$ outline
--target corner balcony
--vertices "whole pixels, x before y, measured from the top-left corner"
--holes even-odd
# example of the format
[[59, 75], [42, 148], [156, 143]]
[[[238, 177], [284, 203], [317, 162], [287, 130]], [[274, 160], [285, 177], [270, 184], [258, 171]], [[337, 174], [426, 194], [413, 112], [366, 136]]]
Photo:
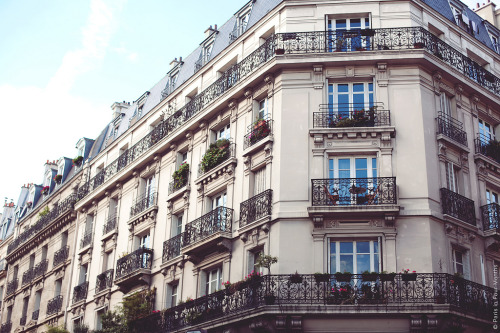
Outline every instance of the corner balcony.
[[232, 218], [233, 210], [225, 207], [218, 207], [210, 212], [191, 222], [186, 225], [182, 243], [182, 252], [185, 254], [190, 255], [192, 260], [196, 260], [202, 258], [212, 250], [228, 250], [228, 242], [231, 238], [232, 228]]
[[110, 269], [96, 276], [96, 282], [95, 293], [98, 294], [103, 291], [107, 290], [111, 288], [113, 283], [113, 275], [114, 269]]
[[65, 246], [58, 250], [54, 253], [53, 266], [54, 267], [56, 267], [62, 264], [68, 259], [69, 253], [69, 246]]
[[181, 254], [181, 249], [182, 241], [184, 236], [184, 232], [180, 234], [175, 236], [165, 241], [164, 240], [163, 246], [162, 263], [165, 263], [171, 260], [180, 256]]
[[441, 112], [439, 112], [437, 117], [438, 139], [439, 140], [443, 139], [455, 145], [455, 147], [457, 143], [460, 145], [459, 148], [463, 149], [465, 148], [468, 152], [467, 145], [467, 135], [463, 128], [463, 123], [453, 118], [448, 116]]
[[49, 316], [59, 313], [61, 311], [63, 302], [63, 297], [64, 296], [60, 295], [53, 298], [48, 301], [47, 306], [46, 315]]
[[115, 278], [114, 283], [125, 289], [138, 284], [149, 284], [153, 259], [153, 250], [148, 248], [139, 248], [133, 252], [117, 260]]
[[475, 214], [474, 201], [450, 190], [446, 188], [441, 188], [440, 191], [441, 199], [442, 211], [445, 216], [451, 217], [459, 220], [471, 226], [476, 226], [476, 219]]
[[479, 325], [486, 325], [492, 322], [495, 312], [495, 289], [445, 273], [430, 273], [392, 274], [348, 274], [341, 277], [334, 274], [323, 275], [320, 280], [316, 275], [267, 275], [236, 288], [231, 288], [213, 293], [151, 315], [135, 322], [136, 327], [147, 327], [147, 331], [175, 332], [196, 331], [208, 327], [220, 331], [240, 321], [243, 313], [246, 319], [280, 315], [301, 315], [305, 319], [313, 319], [319, 316], [338, 316], [355, 315], [371, 318], [379, 318], [388, 314], [410, 321], [414, 314], [431, 315], [449, 315], [456, 314]]
[[323, 216], [346, 216], [353, 217], [372, 216], [376, 215], [383, 216], [396, 214], [400, 210], [397, 204], [396, 177], [377, 177], [375, 178], [345, 178], [315, 179], [311, 180], [312, 184], [312, 207], [308, 207], [309, 214], [312, 218]]
[[475, 140], [475, 153], [480, 155], [476, 159], [481, 157], [481, 155], [488, 158], [482, 158], [487, 166], [493, 164], [495, 169], [497, 169], [500, 163], [500, 143], [497, 141], [483, 135], [479, 134]]
[[245, 201], [240, 204], [240, 214], [239, 227], [240, 233], [244, 227], [253, 225], [254, 224], [261, 224], [259, 222], [268, 222], [272, 213], [272, 197], [273, 191], [269, 189]]
[[88, 282], [84, 282], [79, 285], [75, 286], [73, 290], [73, 304], [83, 301], [87, 298], [88, 286]]

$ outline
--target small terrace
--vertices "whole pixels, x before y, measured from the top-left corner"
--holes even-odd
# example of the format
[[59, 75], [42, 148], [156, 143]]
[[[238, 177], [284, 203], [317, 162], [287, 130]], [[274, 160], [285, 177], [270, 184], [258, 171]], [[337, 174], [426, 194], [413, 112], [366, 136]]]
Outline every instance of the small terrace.
[[153, 257], [153, 250], [148, 248], [141, 247], [133, 252], [117, 260], [115, 278], [114, 283], [125, 288], [138, 284], [145, 283], [149, 283], [149, 279], [151, 272]]
[[440, 188], [441, 202], [443, 214], [451, 216], [473, 226], [476, 226], [476, 219], [475, 214], [474, 201], [461, 195], [446, 188]]

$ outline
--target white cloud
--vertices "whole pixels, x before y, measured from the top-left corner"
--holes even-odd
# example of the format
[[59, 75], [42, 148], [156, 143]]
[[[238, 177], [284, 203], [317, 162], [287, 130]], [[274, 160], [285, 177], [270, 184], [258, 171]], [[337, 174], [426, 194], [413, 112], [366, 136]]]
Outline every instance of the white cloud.
[[134, 52], [132, 53], [130, 53], [127, 57], [128, 60], [132, 62], [136, 62], [138, 57], [138, 54]]

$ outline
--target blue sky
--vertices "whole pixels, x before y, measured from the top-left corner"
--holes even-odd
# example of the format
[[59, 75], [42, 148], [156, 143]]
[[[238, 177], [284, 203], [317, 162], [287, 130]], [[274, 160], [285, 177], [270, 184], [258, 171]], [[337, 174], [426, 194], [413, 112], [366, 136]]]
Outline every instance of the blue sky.
[[245, 4], [248, 0], [194, 0], [184, 1], [162, 0], [130, 1], [122, 0], [98, 0], [78, 1], [56, 0], [1, 0], [0, 5], [0, 28], [1, 33], [0, 44], [0, 140], [2, 144], [0, 170], [0, 197], [17, 200], [22, 184], [41, 183], [43, 179], [44, 163], [48, 160], [56, 160], [63, 156], [74, 157], [76, 153], [75, 145], [80, 137], [96, 138], [111, 119], [111, 104], [116, 101], [133, 101], [159, 81], [169, 69], [169, 63], [174, 57], [187, 56], [203, 41], [204, 31], [210, 25], [221, 25]]

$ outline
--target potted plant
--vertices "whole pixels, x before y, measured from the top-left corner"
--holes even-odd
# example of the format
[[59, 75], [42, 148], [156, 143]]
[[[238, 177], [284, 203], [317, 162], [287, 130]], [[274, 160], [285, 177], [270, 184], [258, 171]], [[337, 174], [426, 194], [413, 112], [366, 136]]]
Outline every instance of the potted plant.
[[414, 272], [414, 270], [410, 272], [410, 269], [403, 269], [402, 272], [401, 276], [402, 280], [406, 282], [411, 281], [416, 281], [417, 275], [415, 270]]
[[365, 271], [362, 273], [362, 277], [363, 281], [367, 281], [372, 282], [376, 281], [378, 277], [378, 273], [377, 272], [373, 272]]
[[48, 186], [44, 186], [41, 191], [41, 192], [43, 195], [47, 195], [49, 192], [50, 187]]
[[178, 189], [181, 188], [186, 185], [189, 173], [189, 165], [186, 161], [179, 166], [179, 168], [172, 175], [172, 177], [174, 181], [174, 186], [173, 184], [174, 189]]
[[78, 156], [73, 159], [73, 164], [78, 167], [81, 166], [83, 160], [83, 156]]
[[32, 207], [33, 202], [32, 201], [28, 201], [26, 204], [27, 207], [30, 208]]
[[343, 273], [341, 272], [337, 272], [334, 274], [337, 282], [350, 282], [352, 274], [350, 272], [344, 271]]
[[375, 30], [373, 29], [361, 29], [360, 33], [362, 37], [363, 36], [368, 36], [373, 37], [375, 34]]
[[289, 281], [293, 284], [299, 284], [303, 282], [303, 277], [296, 271], [295, 273], [291, 275]]
[[202, 318], [202, 313], [199, 312], [195, 310], [192, 310], [187, 313], [185, 317], [186, 322], [190, 325], [193, 325], [198, 323], [201, 322]]
[[215, 167], [228, 158], [230, 153], [229, 148], [230, 142], [226, 139], [221, 139], [211, 144], [202, 159], [201, 166], [202, 172], [206, 172], [210, 170]]
[[262, 276], [260, 272], [257, 272], [253, 270], [253, 271], [244, 278], [244, 281], [248, 283], [252, 288], [255, 288], [260, 286], [262, 282]]
[[258, 118], [252, 125], [252, 129], [250, 134], [249, 135], [249, 140], [252, 145], [257, 142], [266, 137], [270, 134], [270, 129], [269, 125], [267, 121], [261, 118]]
[[314, 273], [315, 282], [319, 283], [324, 282], [328, 282], [330, 278], [330, 274], [328, 273], [321, 273], [318, 272]]
[[56, 175], [54, 178], [54, 181], [58, 184], [60, 184], [62, 180], [62, 175], [58, 175], [60, 174]]
[[268, 269], [268, 274], [271, 274], [270, 269], [271, 265], [276, 263], [278, 262], [278, 258], [270, 255], [265, 255], [261, 252], [254, 266], [259, 267], [263, 267]]
[[275, 54], [278, 55], [284, 55], [285, 53], [285, 49], [283, 48], [276, 48], [275, 50]]
[[394, 281], [394, 279], [396, 275], [396, 273], [394, 272], [389, 273], [385, 271], [382, 271], [380, 275], [380, 280], [385, 282], [390, 281]]
[[424, 47], [424, 43], [422, 42], [415, 42], [414, 44], [414, 48], [419, 49], [425, 48]]

